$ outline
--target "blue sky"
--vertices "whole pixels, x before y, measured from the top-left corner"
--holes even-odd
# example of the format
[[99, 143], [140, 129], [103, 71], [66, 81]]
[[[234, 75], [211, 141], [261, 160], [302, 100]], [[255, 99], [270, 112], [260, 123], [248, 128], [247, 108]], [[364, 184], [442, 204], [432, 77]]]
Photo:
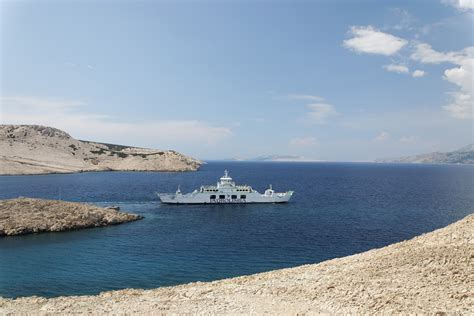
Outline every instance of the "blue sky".
[[271, 154], [288, 154], [323, 160], [344, 161], [365, 161], [377, 158], [453, 149], [473, 142], [473, 6], [473, 0], [418, 1], [165, 1], [1, 1], [1, 122], [49, 125], [60, 128], [81, 139], [177, 150], [202, 159], [245, 158]]

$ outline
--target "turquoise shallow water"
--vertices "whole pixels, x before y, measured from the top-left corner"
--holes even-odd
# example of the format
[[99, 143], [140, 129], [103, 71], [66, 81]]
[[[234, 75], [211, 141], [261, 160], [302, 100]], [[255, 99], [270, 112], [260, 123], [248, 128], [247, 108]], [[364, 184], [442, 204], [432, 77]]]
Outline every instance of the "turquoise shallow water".
[[[474, 212], [474, 167], [457, 165], [410, 165], [331, 163], [277, 163], [211, 162], [195, 173], [127, 173], [117, 172], [35, 176], [0, 176], [0, 198], [24, 196], [82, 201], [103, 205], [119, 205], [123, 210], [143, 215], [145, 220], [116, 226], [59, 233], [50, 233], [4, 238], [0, 239], [0, 296], [13, 297], [32, 295], [53, 296], [63, 295], [94, 294], [106, 290], [126, 288], [149, 288], [198, 281], [212, 280], [323, 261], [331, 258], [345, 256], [406, 239], [446, 225]], [[277, 191], [295, 190], [295, 195], [289, 204], [249, 205], [230, 205], [168, 206], [158, 202], [153, 192], [174, 192], [179, 183], [183, 192], [191, 191], [203, 184], [214, 184], [227, 168], [236, 182], [249, 184], [261, 192], [271, 183]]]

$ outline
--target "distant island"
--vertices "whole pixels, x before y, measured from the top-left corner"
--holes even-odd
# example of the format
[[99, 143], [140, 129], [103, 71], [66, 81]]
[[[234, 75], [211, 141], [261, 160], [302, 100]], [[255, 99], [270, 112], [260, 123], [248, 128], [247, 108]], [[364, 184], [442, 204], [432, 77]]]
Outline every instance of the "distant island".
[[321, 161], [319, 160], [318, 160], [301, 156], [291, 155], [263, 155], [258, 157], [250, 158], [240, 158], [242, 157], [236, 158], [226, 159], [224, 160], [235, 161], [252, 161], [273, 162], [312, 162]]
[[42, 174], [55, 173], [66, 173], [92, 171], [196, 171], [203, 162], [172, 150], [159, 150], [79, 140], [75, 139], [65, 132], [56, 128], [36, 125], [0, 125], [0, 175]]
[[474, 143], [454, 151], [448, 152], [435, 152], [424, 154], [395, 158], [381, 159], [377, 159], [376, 162], [406, 163], [423, 163], [444, 164], [442, 163], [451, 164], [474, 164]]
[[314, 159], [308, 158], [302, 156], [288, 155], [266, 155], [257, 157], [248, 160], [253, 161], [269, 161], [288, 162], [304, 162], [319, 161]]

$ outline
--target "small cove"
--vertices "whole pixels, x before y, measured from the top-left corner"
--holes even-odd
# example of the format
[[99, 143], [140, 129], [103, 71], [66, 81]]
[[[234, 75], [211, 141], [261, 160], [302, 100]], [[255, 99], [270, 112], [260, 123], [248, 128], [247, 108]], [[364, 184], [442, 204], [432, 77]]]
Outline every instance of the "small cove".
[[[100, 205], [119, 205], [123, 210], [145, 216], [143, 220], [122, 225], [60, 233], [50, 233], [4, 238], [0, 239], [0, 296], [11, 297], [34, 295], [48, 296], [94, 294], [107, 290], [127, 288], [151, 288], [192, 282], [213, 280], [318, 262], [360, 252], [410, 238], [446, 225], [474, 212], [473, 167], [460, 165], [411, 165], [352, 163], [268, 163], [246, 162], [210, 162], [197, 172], [175, 173], [151, 173], [115, 172], [30, 176], [0, 176], [0, 198], [23, 196], [85, 202]], [[249, 184], [262, 193], [270, 182], [277, 191], [295, 190], [295, 194], [290, 203], [281, 205], [201, 205], [173, 206], [160, 204], [154, 192], [173, 192], [179, 183], [183, 192], [189, 192], [203, 184], [211, 184], [217, 181], [224, 169], [228, 169], [236, 182]]]

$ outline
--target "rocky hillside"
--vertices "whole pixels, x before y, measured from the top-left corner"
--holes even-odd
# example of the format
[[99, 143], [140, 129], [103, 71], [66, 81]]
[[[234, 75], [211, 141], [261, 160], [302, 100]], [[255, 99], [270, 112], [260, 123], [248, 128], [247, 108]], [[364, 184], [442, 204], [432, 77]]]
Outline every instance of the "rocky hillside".
[[16, 198], [18, 199], [0, 200], [0, 236], [8, 236], [44, 232], [64, 231], [85, 228], [113, 225], [137, 220], [142, 218], [140, 216], [121, 212], [114, 208], [104, 208], [87, 204], [54, 200], [50, 200], [26, 198]]
[[200, 161], [171, 150], [166, 151], [125, 146], [77, 140], [65, 132], [55, 128], [35, 125], [0, 125], [0, 174], [5, 175], [29, 174], [64, 173], [74, 172], [115, 170], [120, 171], [193, 171], [198, 169], [201, 163]]
[[474, 215], [470, 215], [456, 223], [413, 239], [359, 254], [320, 263], [212, 282], [200, 282], [177, 286], [147, 290], [132, 289], [104, 292], [96, 296], [77, 296], [50, 298], [32, 297], [13, 299], [0, 299], [0, 314], [147, 314], [169, 314], [268, 315], [313, 315], [317, 314], [340, 315], [346, 314], [363, 315], [421, 314], [426, 315], [474, 315], [474, 282], [473, 273]]
[[377, 162], [407, 163], [439, 163], [462, 164], [474, 164], [474, 144], [471, 144], [464, 147], [454, 151], [448, 152], [436, 152], [425, 154], [397, 158], [387, 159], [379, 159], [375, 161]]

